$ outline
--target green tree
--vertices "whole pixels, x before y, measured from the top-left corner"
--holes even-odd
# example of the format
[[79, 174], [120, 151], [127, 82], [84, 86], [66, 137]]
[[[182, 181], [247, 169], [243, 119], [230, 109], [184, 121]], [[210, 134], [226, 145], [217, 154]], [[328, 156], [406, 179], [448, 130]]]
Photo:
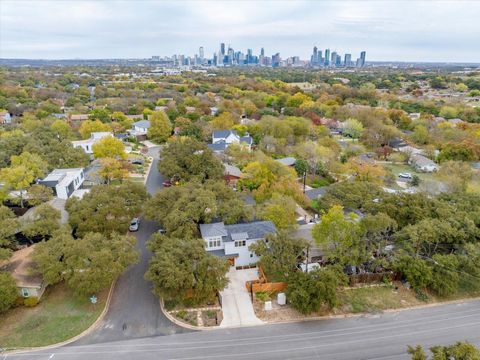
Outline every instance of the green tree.
[[172, 125], [167, 115], [162, 111], [156, 111], [151, 114], [149, 119], [150, 121], [150, 127], [147, 134], [149, 139], [157, 143], [164, 143], [171, 136], [172, 132]]
[[10, 273], [4, 272], [0, 272], [0, 313], [4, 312], [10, 308], [15, 302], [18, 296], [18, 290], [15, 281]]
[[72, 129], [68, 123], [64, 120], [58, 119], [53, 122], [51, 126], [52, 131], [57, 135], [59, 139], [65, 139], [70, 140], [75, 138], [75, 135]]
[[203, 182], [209, 179], [219, 179], [223, 178], [224, 168], [222, 164], [204, 144], [192, 138], [188, 137], [174, 140], [169, 142], [167, 146], [162, 151], [162, 156], [158, 163], [158, 168], [161, 173], [168, 178], [179, 179], [183, 181], [199, 180]]
[[[16, 190], [19, 192], [19, 196], [18, 200], [22, 208], [24, 207], [24, 196], [26, 191], [35, 179], [33, 172], [29, 171], [29, 169], [22, 165], [1, 169], [0, 170], [0, 179], [5, 185], [8, 189], [12, 190]], [[17, 200], [16, 198], [13, 200]]]
[[153, 283], [155, 295], [167, 300], [183, 301], [190, 297], [194, 303], [200, 303], [213, 299], [218, 291], [223, 290], [229, 281], [226, 276], [229, 266], [226, 260], [209, 254], [205, 250], [204, 240], [185, 237], [180, 238], [164, 237], [160, 240], [155, 239], [163, 235], [156, 234], [149, 242], [149, 248], [153, 253], [145, 278]]
[[428, 360], [426, 353], [420, 345], [418, 345], [415, 347], [413, 347], [409, 345], [407, 350], [408, 354], [410, 354], [412, 360]]
[[8, 259], [11, 255], [11, 251], [17, 230], [19, 225], [14, 213], [7, 207], [0, 204], [0, 261]]
[[313, 237], [318, 245], [324, 249], [326, 254], [326, 258], [333, 262], [345, 265], [359, 265], [366, 259], [365, 247], [361, 243], [361, 229], [359, 224], [355, 221], [354, 217], [346, 218], [342, 206], [333, 205], [328, 212], [323, 214], [320, 223], [314, 225], [312, 232]]
[[358, 120], [353, 118], [349, 118], [344, 122], [343, 127], [343, 134], [352, 138], [353, 139], [359, 139], [361, 136], [363, 132], [363, 124], [359, 121]]
[[304, 253], [309, 245], [306, 240], [292, 237], [286, 231], [279, 231], [278, 233], [267, 236], [266, 240], [257, 242], [250, 245], [249, 250], [252, 251], [261, 258], [259, 263], [268, 276], [270, 281], [287, 281], [290, 276], [297, 270], [297, 264], [301, 262], [304, 258]]
[[371, 252], [377, 252], [379, 255], [397, 228], [397, 222], [384, 213], [373, 214], [369, 214], [360, 220], [360, 226], [362, 230], [365, 242], [366, 249]]
[[107, 136], [94, 143], [92, 147], [93, 152], [95, 159], [103, 158], [126, 159], [127, 155], [125, 151], [125, 147], [122, 141], [116, 138], [111, 136]]
[[432, 269], [424, 259], [407, 256], [401, 256], [395, 260], [394, 267], [404, 275], [406, 279], [415, 290], [420, 291], [426, 289], [430, 284], [432, 280]]
[[101, 158], [100, 162], [101, 166], [98, 173], [103, 180], [108, 184], [115, 180], [123, 181], [124, 179], [128, 177], [128, 170], [121, 161], [109, 157]]
[[29, 205], [37, 206], [50, 200], [53, 198], [53, 190], [50, 188], [43, 185], [37, 184], [33, 184], [28, 190], [28, 201]]
[[308, 273], [301, 272], [297, 272], [289, 279], [286, 294], [292, 306], [297, 310], [303, 314], [309, 314], [319, 310], [322, 305], [325, 305], [329, 308], [333, 308], [338, 304], [337, 293], [337, 289], [341, 284], [345, 282], [345, 276], [337, 270], [333, 268], [318, 269]]
[[457, 342], [456, 344], [448, 346], [435, 346], [429, 349], [433, 355], [433, 360], [480, 360], [480, 350], [472, 344], [467, 342]]
[[55, 233], [51, 239], [37, 244], [34, 253], [34, 260], [37, 264], [39, 272], [43, 275], [44, 280], [49, 284], [54, 284], [60, 281], [64, 280], [69, 288], [78, 296], [86, 296], [94, 294], [110, 285], [113, 280], [117, 277], [130, 265], [138, 261], [139, 256], [135, 248], [136, 239], [132, 236], [113, 233], [108, 237], [99, 233], [88, 233], [82, 238], [74, 239], [67, 230], [61, 229]]
[[89, 120], [98, 120], [102, 122], [103, 123], [107, 123], [111, 122], [111, 113], [109, 109], [105, 108], [98, 108], [91, 110], [89, 116]]
[[456, 293], [459, 287], [460, 280], [460, 276], [458, 268], [459, 266], [459, 260], [456, 255], [452, 254], [446, 255], [437, 254], [432, 257], [434, 264], [432, 274], [431, 288], [439, 295], [444, 297]]
[[34, 238], [39, 237], [43, 239], [47, 239], [51, 237], [54, 232], [59, 229], [60, 225], [61, 214], [60, 211], [54, 208], [50, 204], [45, 203], [38, 206], [34, 209], [34, 213], [31, 219], [29, 219], [24, 225], [23, 223], [22, 232], [26, 237], [30, 238]]
[[86, 139], [90, 138], [92, 132], [111, 132], [112, 130], [111, 126], [107, 123], [103, 123], [99, 120], [85, 120], [87, 121], [83, 121], [81, 125], [80, 124], [79, 132], [82, 138]]
[[429, 141], [429, 135], [428, 131], [426, 127], [422, 125], [417, 125], [414, 130], [412, 136], [413, 141], [418, 144], [421, 145], [427, 144]]
[[297, 225], [296, 214], [296, 209], [297, 205], [295, 201], [292, 197], [279, 194], [275, 193], [272, 198], [266, 201], [259, 206], [258, 215], [260, 219], [272, 221], [278, 229], [282, 230], [292, 228]]
[[119, 185], [98, 185], [93, 187], [89, 193], [85, 194], [81, 200], [73, 197], [66, 201], [66, 209], [69, 213], [69, 223], [74, 230], [77, 236], [82, 236], [88, 232], [97, 232], [108, 235], [115, 231], [119, 233], [125, 233], [128, 229], [131, 219], [139, 214], [145, 201], [149, 198], [143, 185], [131, 182], [125, 182]]

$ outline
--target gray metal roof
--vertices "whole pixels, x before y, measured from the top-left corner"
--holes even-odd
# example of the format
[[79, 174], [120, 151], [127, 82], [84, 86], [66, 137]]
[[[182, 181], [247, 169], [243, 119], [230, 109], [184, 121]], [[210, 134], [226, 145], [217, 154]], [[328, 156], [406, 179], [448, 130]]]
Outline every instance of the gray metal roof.
[[284, 165], [288, 166], [292, 166], [296, 163], [296, 159], [293, 157], [284, 157], [286, 158], [276, 159], [276, 161]]
[[319, 187], [321, 188], [316, 188], [308, 190], [305, 191], [305, 195], [311, 200], [316, 200], [320, 197], [324, 195], [327, 191], [328, 187]]
[[254, 144], [253, 143], [253, 138], [250, 136], [244, 136], [240, 138], [240, 142], [242, 143], [246, 143], [250, 145]]
[[223, 141], [212, 144], [208, 144], [208, 148], [213, 151], [225, 151], [226, 147], [227, 149], [227, 144]]
[[200, 230], [202, 238], [210, 237], [223, 236], [221, 237], [229, 235], [228, 234], [228, 233], [223, 222], [218, 222], [216, 223], [204, 224], [200, 224]]
[[235, 130], [215, 130], [212, 135], [213, 135], [214, 138], [226, 138], [231, 134], [237, 135]]
[[150, 128], [150, 121], [146, 120], [141, 120], [139, 121], [138, 121], [133, 124], [135, 127], [139, 127], [147, 129]]
[[248, 239], [258, 239], [265, 238], [267, 234], [276, 233], [276, 228], [274, 224], [270, 221], [257, 221], [253, 222], [228, 225], [224, 225], [229, 234], [248, 233]]
[[231, 236], [232, 240], [243, 240], [248, 239], [248, 233], [244, 232], [240, 232], [242, 233], [232, 233]]

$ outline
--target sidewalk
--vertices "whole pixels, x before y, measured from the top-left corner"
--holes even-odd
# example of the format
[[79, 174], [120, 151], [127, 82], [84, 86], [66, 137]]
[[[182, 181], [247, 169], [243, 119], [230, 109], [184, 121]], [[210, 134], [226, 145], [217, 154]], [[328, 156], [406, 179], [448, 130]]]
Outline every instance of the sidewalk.
[[228, 276], [230, 282], [226, 289], [220, 292], [222, 301], [223, 319], [219, 327], [230, 327], [250, 325], [258, 325], [264, 322], [256, 317], [250, 297], [245, 285], [247, 281], [258, 279], [258, 273], [257, 269], [236, 270], [232, 267], [229, 271]]

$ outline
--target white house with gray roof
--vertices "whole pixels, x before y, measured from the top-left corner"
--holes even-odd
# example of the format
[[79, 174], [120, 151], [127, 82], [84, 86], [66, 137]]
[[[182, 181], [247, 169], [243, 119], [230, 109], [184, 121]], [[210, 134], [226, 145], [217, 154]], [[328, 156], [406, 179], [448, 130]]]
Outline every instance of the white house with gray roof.
[[212, 132], [212, 144], [207, 145], [212, 151], [217, 152], [221, 152], [225, 151], [228, 146], [235, 143], [240, 144], [246, 145], [250, 150], [253, 143], [253, 138], [248, 135], [240, 137], [235, 130], [217, 130]]
[[260, 240], [264, 240], [268, 234], [272, 234], [276, 232], [275, 225], [270, 221], [256, 221], [254, 222], [226, 225], [222, 222], [207, 224], [201, 224], [200, 229], [201, 235], [205, 242], [206, 251], [217, 256], [226, 257], [233, 266], [246, 266], [258, 262], [259, 257], [248, 249], [250, 245]]

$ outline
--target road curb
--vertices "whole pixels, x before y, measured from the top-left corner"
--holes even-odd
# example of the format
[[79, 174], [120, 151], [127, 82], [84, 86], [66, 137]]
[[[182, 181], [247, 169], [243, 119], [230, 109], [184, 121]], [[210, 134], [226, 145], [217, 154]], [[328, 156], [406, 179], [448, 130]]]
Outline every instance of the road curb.
[[112, 283], [110, 288], [104, 308], [102, 312], [92, 325], [79, 334], [69, 339], [62, 342], [40, 347], [35, 347], [21, 348], [0, 353], [6, 355], [24, 353], [35, 351], [53, 349], [64, 346], [76, 341], [92, 332], [92, 331], [96, 329], [105, 316], [109, 309], [113, 293], [117, 280], [116, 278]]
[[262, 320], [265, 324], [258, 324], [261, 325], [266, 325], [283, 324], [303, 322], [316, 321], [320, 320], [341, 319], [361, 317], [366, 317], [370, 315], [380, 314], [385, 313], [391, 313], [407, 311], [447, 305], [467, 303], [476, 301], [480, 301], [480, 297], [476, 297], [472, 298], [447, 301], [443, 302], [437, 302], [429, 304], [419, 305], [409, 307], [394, 309], [388, 309], [380, 311], [376, 313], [368, 313], [364, 312], [360, 313], [350, 313], [334, 315], [317, 316], [306, 318], [288, 320], [276, 321], [270, 321]]

